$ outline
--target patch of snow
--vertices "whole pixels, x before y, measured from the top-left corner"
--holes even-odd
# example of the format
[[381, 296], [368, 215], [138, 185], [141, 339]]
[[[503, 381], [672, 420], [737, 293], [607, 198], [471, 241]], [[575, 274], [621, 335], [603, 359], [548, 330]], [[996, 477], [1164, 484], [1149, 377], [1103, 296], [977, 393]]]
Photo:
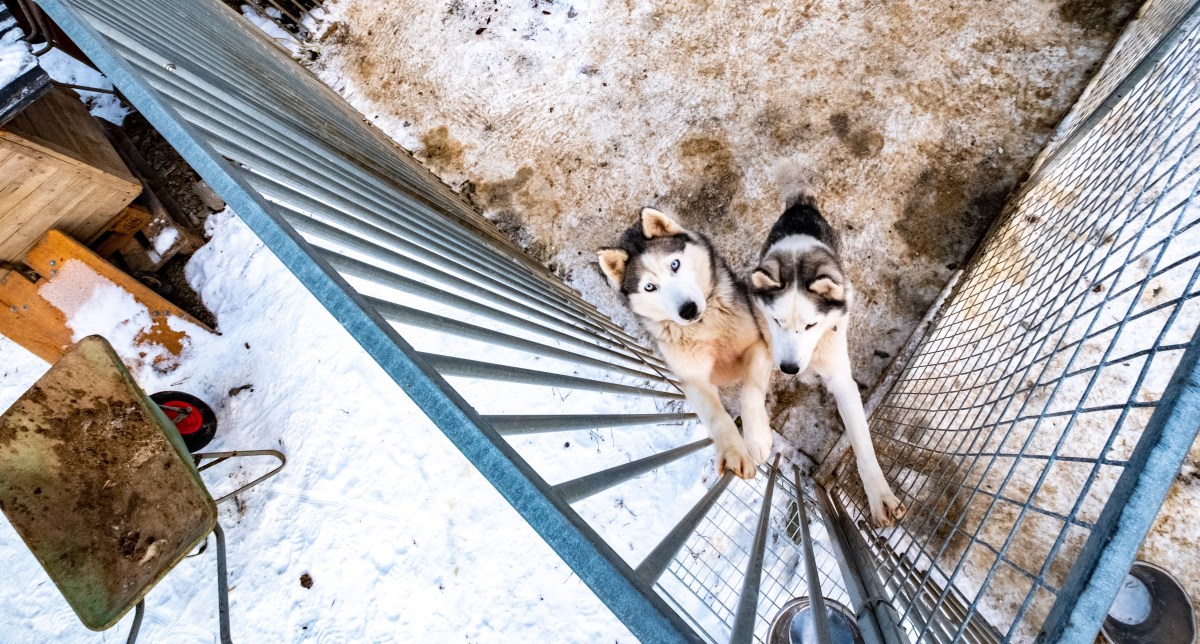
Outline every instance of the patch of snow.
[[[300, 59], [307, 47], [291, 33], [278, 25], [275, 21], [280, 19], [281, 15], [278, 9], [268, 8], [264, 11], [252, 5], [244, 4], [240, 7], [242, 15], [253, 24], [269, 39], [289, 53], [294, 58]], [[310, 23], [313, 18], [309, 18]]]
[[[42, 67], [53, 80], [63, 83], [112, 90], [114, 85], [100, 72], [57, 49], [52, 49], [38, 59]], [[72, 90], [77, 92], [88, 107], [92, 115], [116, 124], [122, 124], [125, 118], [132, 111], [113, 94], [80, 90]]]
[[36, 65], [37, 61], [30, 51], [28, 45], [24, 39], [24, 34], [17, 26], [15, 18], [10, 17], [0, 22], [0, 88], [4, 87], [25, 73]]
[[154, 238], [152, 251], [160, 257], [164, 254], [175, 244], [179, 237], [179, 229], [172, 227], [168, 227], [163, 229]]

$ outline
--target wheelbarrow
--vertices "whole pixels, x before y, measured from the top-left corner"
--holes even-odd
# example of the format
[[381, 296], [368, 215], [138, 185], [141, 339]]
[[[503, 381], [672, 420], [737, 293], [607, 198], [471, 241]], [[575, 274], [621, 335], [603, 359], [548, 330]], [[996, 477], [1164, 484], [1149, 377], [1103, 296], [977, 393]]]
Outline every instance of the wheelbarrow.
[[[136, 384], [107, 341], [99, 336], [88, 336], [72, 347], [0, 417], [0, 508], [85, 626], [93, 630], [108, 630], [136, 605], [135, 619], [127, 641], [135, 642], [144, 610], [144, 597], [157, 582], [213, 533], [216, 544], [221, 642], [230, 642], [225, 543], [216, 505], [276, 474], [285, 465], [285, 457], [275, 449], [190, 455], [177, 429], [158, 406]], [[268, 473], [213, 502], [198, 471], [226, 459], [244, 456], [272, 456], [279, 464]], [[201, 469], [196, 468], [204, 460], [213, 461]]]

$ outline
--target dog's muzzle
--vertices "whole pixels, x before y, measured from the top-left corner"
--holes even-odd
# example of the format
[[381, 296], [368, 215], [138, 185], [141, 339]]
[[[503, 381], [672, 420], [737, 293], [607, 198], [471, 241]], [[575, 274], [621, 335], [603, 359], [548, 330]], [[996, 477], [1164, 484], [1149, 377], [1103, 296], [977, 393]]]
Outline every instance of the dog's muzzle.
[[679, 315], [683, 320], [692, 321], [698, 317], [699, 313], [698, 306], [693, 302], [689, 301], [680, 307], [679, 311]]

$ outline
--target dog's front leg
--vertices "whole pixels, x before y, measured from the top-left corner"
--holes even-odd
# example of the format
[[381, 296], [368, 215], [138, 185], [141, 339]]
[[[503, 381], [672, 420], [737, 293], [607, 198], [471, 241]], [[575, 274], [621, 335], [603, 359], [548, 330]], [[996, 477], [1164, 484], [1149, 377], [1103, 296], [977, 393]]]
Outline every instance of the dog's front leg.
[[765, 342], [759, 341], [749, 347], [743, 357], [746, 362], [746, 370], [741, 389], [741, 409], [744, 438], [750, 457], [756, 465], [767, 462], [773, 446], [773, 433], [771, 429], [769, 415], [766, 408], [766, 397], [773, 368], [773, 359], [770, 351]]
[[707, 381], [699, 382], [681, 378], [681, 386], [689, 402], [707, 428], [714, 443], [718, 475], [722, 475], [728, 470], [742, 478], [751, 479], [755, 476], [755, 463], [751, 458], [733, 420], [721, 402], [718, 388]]
[[847, 363], [845, 370], [840, 369], [827, 382], [827, 387], [833, 395], [856, 458], [858, 470], [869, 502], [873, 523], [878, 527], [890, 527], [906, 513], [906, 508], [893, 493], [881, 469], [870, 437], [868, 425], [857, 383], [853, 380]]

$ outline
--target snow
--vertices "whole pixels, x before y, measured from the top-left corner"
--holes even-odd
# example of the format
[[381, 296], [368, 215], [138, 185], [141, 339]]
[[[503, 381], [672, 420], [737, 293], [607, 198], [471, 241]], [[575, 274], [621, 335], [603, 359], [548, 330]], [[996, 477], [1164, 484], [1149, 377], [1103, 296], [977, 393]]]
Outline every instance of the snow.
[[172, 227], [167, 227], [160, 230], [153, 240], [152, 253], [152, 260], [157, 261], [175, 244], [179, 237], [179, 229]]
[[[496, 641], [513, 639], [568, 641], [633, 641], [624, 628], [424, 416], [344, 330], [228, 210], [209, 219], [210, 240], [187, 265], [187, 276], [220, 321], [220, 335], [194, 334], [179, 368], [166, 375], [147, 362], [134, 363], [132, 373], [146, 392], [175, 389], [191, 392], [214, 405], [220, 426], [211, 450], [277, 448], [289, 456], [282, 474], [221, 508], [220, 519], [228, 537], [233, 634], [236, 641]], [[131, 618], [99, 637], [83, 628], [6, 521], [0, 521], [0, 566], [10, 579], [0, 590], [9, 623], [23, 625], [6, 642], [123, 641]], [[583, 513], [624, 553], [642, 553], [647, 534], [673, 518], [657, 510], [678, 500], [680, 514], [703, 493], [707, 459], [703, 453], [676, 468], [664, 468], [637, 481], [648, 492], [626, 506], [593, 498]], [[185, 560], [148, 595], [143, 641], [212, 642], [217, 626], [212, 548], [204, 555]], [[87, 296], [65, 290], [45, 293], [68, 309], [76, 333], [104, 332], [124, 358], [133, 352], [128, 303], [103, 286]], [[584, 454], [600, 451], [619, 459], [664, 440], [655, 431], [560, 434], [538, 447], [533, 437], [518, 442], [523, 452]], [[42, 374], [48, 365], [0, 337], [0, 408], [5, 408]], [[270, 465], [251, 462], [204, 473], [211, 491], [230, 490]], [[666, 427], [665, 431], [691, 437], [696, 427]], [[305, 590], [298, 580], [307, 572], [314, 586]], [[497, 399], [513, 395], [493, 383]], [[638, 526], [633, 514], [651, 519]]]
[[[37, 64], [36, 58], [31, 53], [21, 30], [17, 27], [15, 18], [10, 17], [0, 21], [0, 87], [7, 85], [19, 77]], [[9, 15], [5, 11], [3, 15]]]
[[[63, 83], [110, 90], [114, 87], [103, 74], [57, 49], [52, 49], [37, 60], [53, 80]], [[74, 89], [88, 106], [92, 115], [120, 125], [131, 110], [113, 94]]]
[[[243, 4], [240, 9], [242, 14], [248, 21], [256, 26], [267, 38], [286, 51], [294, 58], [301, 60], [307, 60], [307, 53], [311, 47], [275, 22], [281, 18], [281, 13], [277, 8], [269, 7], [264, 10], [256, 6]], [[305, 28], [312, 29], [324, 19], [326, 13], [320, 8], [316, 8], [303, 14], [300, 21]]]

